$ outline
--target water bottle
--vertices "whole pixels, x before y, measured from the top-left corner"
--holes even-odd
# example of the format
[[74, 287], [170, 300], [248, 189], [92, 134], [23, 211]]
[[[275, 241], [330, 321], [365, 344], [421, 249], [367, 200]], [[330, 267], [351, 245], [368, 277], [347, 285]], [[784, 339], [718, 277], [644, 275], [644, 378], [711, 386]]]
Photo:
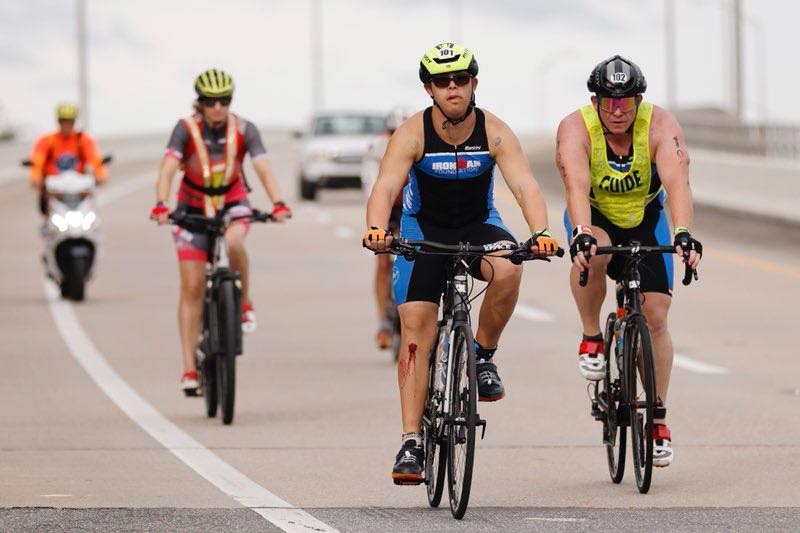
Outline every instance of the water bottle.
[[437, 346], [436, 363], [435, 367], [436, 377], [436, 390], [440, 392], [444, 392], [446, 387], [448, 367], [449, 349], [449, 339], [450, 325], [449, 322], [440, 327], [439, 340]]

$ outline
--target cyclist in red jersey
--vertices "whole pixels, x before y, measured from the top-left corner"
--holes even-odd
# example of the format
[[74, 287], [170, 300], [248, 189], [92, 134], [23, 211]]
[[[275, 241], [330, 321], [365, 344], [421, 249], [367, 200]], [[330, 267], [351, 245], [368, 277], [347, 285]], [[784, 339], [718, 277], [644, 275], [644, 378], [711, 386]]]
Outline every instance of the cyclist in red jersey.
[[[200, 74], [195, 81], [196, 101], [194, 115], [179, 120], [173, 131], [160, 167], [156, 188], [157, 202], [150, 215], [160, 224], [167, 223], [169, 210], [166, 205], [173, 177], [180, 168], [184, 171], [176, 202], [186, 207], [187, 211], [212, 216], [222, 209], [228, 219], [249, 214], [251, 210], [247, 197], [248, 190], [242, 171], [243, 159], [249, 154], [255, 171], [274, 207], [272, 213], [275, 220], [281, 223], [292, 214], [281, 198], [259, 133], [253, 123], [229, 112], [234, 86], [231, 77], [221, 70], [211, 69]], [[173, 231], [180, 268], [181, 287], [178, 313], [184, 371], [180, 387], [185, 390], [197, 389], [198, 383], [193, 350], [200, 332], [207, 254], [207, 237], [176, 226]], [[228, 228], [225, 235], [232, 268], [240, 272], [242, 284], [242, 327], [245, 332], [254, 331], [256, 324], [254, 308], [249, 296], [248, 260], [244, 245], [248, 224], [238, 220]]]

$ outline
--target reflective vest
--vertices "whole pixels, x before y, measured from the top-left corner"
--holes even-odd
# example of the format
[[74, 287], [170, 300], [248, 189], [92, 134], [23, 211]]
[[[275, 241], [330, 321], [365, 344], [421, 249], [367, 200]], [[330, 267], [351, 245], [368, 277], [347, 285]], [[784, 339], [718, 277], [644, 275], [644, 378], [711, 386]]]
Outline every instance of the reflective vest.
[[621, 172], [610, 166], [607, 155], [606, 141], [601, 122], [594, 105], [583, 106], [580, 110], [591, 141], [590, 171], [591, 175], [591, 191], [590, 204], [597, 209], [614, 225], [621, 228], [635, 228], [642, 222], [646, 205], [660, 194], [662, 187], [650, 193], [652, 174], [652, 165], [649, 146], [649, 136], [653, 105], [643, 101], [638, 107], [636, 118], [633, 125], [633, 158], [628, 172]]
[[[190, 187], [203, 193], [203, 204], [205, 216], [211, 217], [224, 206], [225, 195], [231, 188], [236, 179], [240, 178], [240, 166], [239, 150], [242, 143], [238, 129], [238, 118], [230, 112], [226, 127], [224, 160], [212, 163], [201, 131], [202, 125], [202, 119], [198, 120], [194, 117], [186, 117], [182, 119], [191, 139], [193, 150], [199, 161], [201, 176], [189, 176], [191, 170], [185, 167], [186, 174], [183, 181]], [[191, 179], [202, 180], [202, 186]]]

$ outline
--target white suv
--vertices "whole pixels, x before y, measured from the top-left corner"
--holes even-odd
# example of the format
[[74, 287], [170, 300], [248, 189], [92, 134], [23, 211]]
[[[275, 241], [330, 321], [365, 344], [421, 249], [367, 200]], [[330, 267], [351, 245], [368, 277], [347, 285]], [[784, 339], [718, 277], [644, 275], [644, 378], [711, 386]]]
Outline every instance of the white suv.
[[360, 175], [362, 160], [376, 134], [384, 130], [384, 115], [359, 112], [331, 112], [318, 114], [311, 121], [310, 133], [303, 137], [301, 149], [301, 166], [299, 178], [300, 196], [306, 200], [315, 200], [319, 187], [362, 187]]

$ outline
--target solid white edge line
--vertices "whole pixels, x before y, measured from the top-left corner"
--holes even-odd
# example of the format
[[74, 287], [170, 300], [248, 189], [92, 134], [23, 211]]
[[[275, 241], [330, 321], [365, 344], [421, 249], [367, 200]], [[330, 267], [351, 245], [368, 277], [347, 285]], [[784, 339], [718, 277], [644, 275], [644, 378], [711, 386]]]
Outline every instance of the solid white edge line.
[[517, 317], [536, 322], [552, 322], [554, 319], [553, 315], [537, 308], [518, 303], [512, 315]]
[[82, 327], [70, 303], [60, 299], [59, 290], [53, 282], [45, 281], [44, 288], [49, 307], [57, 328], [72, 355], [95, 383], [132, 421], [184, 463], [220, 490], [286, 532], [305, 532], [311, 531], [332, 532], [338, 531], [320, 521], [301, 509], [295, 508], [246, 476], [224, 461], [162, 415], [136, 392], [110, 365], [94, 345]]
[[729, 373], [728, 369], [700, 361], [681, 354], [675, 353], [673, 357], [673, 367], [674, 367], [700, 374], [713, 375], [721, 375]]

